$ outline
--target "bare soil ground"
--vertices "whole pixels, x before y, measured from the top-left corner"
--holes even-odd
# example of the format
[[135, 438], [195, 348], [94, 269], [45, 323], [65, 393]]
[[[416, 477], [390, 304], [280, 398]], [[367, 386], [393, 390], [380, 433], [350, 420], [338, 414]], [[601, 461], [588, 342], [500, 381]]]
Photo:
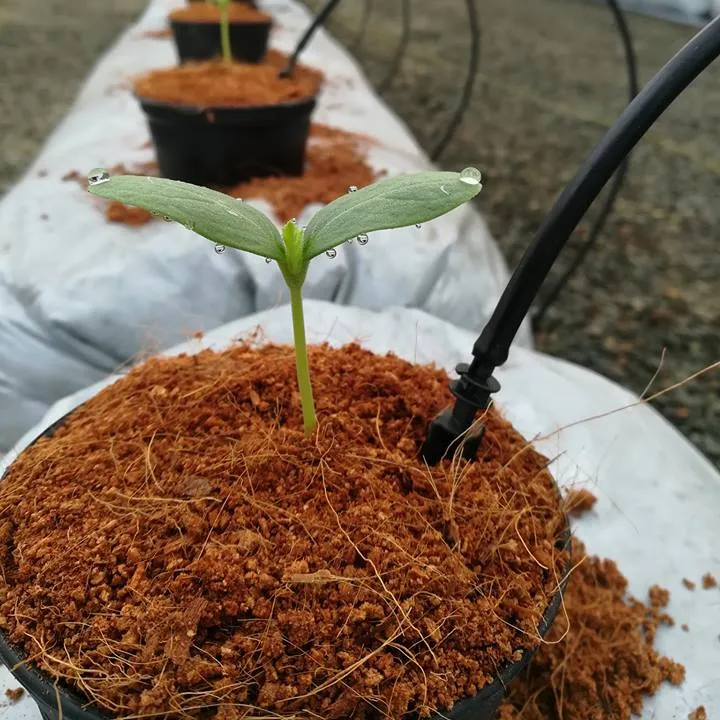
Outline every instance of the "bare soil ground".
[[[563, 293], [537, 337], [538, 349], [585, 365], [640, 393], [656, 370], [663, 348], [668, 350], [658, 386], [671, 384], [720, 359], [719, 227], [720, 151], [716, 133], [720, 118], [720, 68], [711, 68], [671, 109], [636, 151], [628, 183], [596, 250]], [[484, 170], [486, 189], [478, 201], [510, 263], [516, 262], [554, 198], [623, 107], [626, 92], [623, 56], [610, 14], [604, 6], [579, 0], [484, 0], [478, 4], [482, 28], [481, 65], [472, 104], [441, 164], [452, 169], [472, 164]], [[143, 0], [115, 0], [90, 4], [64, 0], [2, 0], [0, 18], [0, 192], [7, 189], [66, 110], [97, 55], [144, 6]], [[385, 97], [429, 149], [442, 131], [461, 84], [469, 47], [463, 1], [412, 0], [412, 36], [399, 73]], [[720, 464], [720, 372], [713, 372], [656, 401], [657, 407], [716, 464]], [[365, 40], [356, 52], [375, 83], [383, 80], [399, 34], [401, 0], [375, 0]], [[692, 35], [692, 28], [634, 15], [629, 17], [640, 60], [642, 80], [646, 80]], [[357, 0], [341, 5], [330, 26], [348, 46], [355, 42], [364, 3]], [[556, 268], [559, 273], [572, 256], [572, 244]]]

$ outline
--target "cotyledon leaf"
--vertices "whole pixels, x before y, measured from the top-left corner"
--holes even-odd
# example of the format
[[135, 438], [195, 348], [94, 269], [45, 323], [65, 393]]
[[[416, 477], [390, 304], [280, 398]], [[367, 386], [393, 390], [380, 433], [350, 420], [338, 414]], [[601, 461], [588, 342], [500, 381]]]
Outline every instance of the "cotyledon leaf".
[[421, 172], [382, 180], [362, 189], [342, 196], [318, 211], [310, 221], [305, 231], [305, 256], [308, 260], [352, 238], [374, 231], [408, 226], [430, 221], [452, 210], [473, 198], [482, 188], [479, 171], [469, 168], [461, 173], [451, 172]]
[[261, 212], [238, 199], [207, 188], [178, 181], [154, 177], [123, 175], [90, 182], [88, 189], [92, 194], [133, 206], [139, 207], [177, 222], [215, 243], [281, 261], [285, 256], [282, 239], [273, 222]]

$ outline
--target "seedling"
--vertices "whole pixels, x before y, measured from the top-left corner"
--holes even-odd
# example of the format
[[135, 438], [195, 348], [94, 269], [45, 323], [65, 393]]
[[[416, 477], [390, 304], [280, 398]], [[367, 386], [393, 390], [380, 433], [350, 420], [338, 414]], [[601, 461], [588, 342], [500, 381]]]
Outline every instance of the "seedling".
[[232, 51], [230, 37], [229, 16], [230, 0], [215, 0], [220, 12], [220, 34], [222, 58], [225, 63], [232, 63]]
[[176, 221], [211, 241], [221, 250], [227, 247], [245, 251], [276, 262], [289, 288], [298, 386], [300, 393], [305, 434], [310, 436], [317, 424], [308, 363], [302, 296], [302, 289], [310, 261], [323, 253], [333, 258], [336, 254], [336, 247], [355, 238], [362, 244], [367, 243], [367, 234], [374, 231], [418, 225], [445, 214], [476, 196], [482, 188], [480, 172], [471, 167], [461, 172], [421, 172], [382, 180], [360, 190], [352, 186], [347, 194], [327, 205], [314, 215], [305, 229], [293, 220], [285, 224], [281, 232], [263, 213], [239, 200], [210, 189], [172, 180], [139, 176], [111, 176], [105, 170], [93, 170], [89, 176], [89, 191], [95, 195], [145, 209], [166, 219]]

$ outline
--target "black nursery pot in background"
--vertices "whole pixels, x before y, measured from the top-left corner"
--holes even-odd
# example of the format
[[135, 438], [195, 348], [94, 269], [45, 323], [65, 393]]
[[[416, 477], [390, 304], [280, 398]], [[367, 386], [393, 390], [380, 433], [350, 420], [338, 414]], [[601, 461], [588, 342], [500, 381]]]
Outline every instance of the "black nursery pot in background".
[[206, 108], [176, 105], [139, 98], [149, 124], [161, 176], [200, 185], [213, 186], [231, 186], [255, 177], [280, 176], [300, 176], [304, 170], [305, 150], [310, 128], [311, 115], [316, 103], [315, 96], [295, 101], [266, 106]]
[[[209, 60], [221, 55], [220, 24], [214, 22], [171, 19], [171, 27], [180, 62]], [[269, 19], [265, 22], [230, 21], [229, 26], [230, 39], [233, 58], [239, 62], [259, 63], [266, 55], [272, 23]]]

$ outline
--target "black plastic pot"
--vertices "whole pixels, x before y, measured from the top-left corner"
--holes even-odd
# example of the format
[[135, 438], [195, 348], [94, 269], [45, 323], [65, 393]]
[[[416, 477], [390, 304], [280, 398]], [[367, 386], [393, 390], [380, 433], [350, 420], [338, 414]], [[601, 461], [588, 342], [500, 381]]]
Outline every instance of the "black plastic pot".
[[[44, 720], [111, 720], [111, 717], [95, 707], [91, 707], [86, 699], [63, 684], [55, 681], [29, 664], [20, 664], [27, 657], [24, 651], [9, 643], [4, 633], [0, 630], [0, 661], [5, 664], [16, 679], [36, 703]], [[497, 710], [505, 696], [509, 684], [527, 667], [535, 652], [523, 651], [522, 658], [503, 667], [493, 683], [483, 688], [477, 695], [457, 702], [452, 710], [433, 715], [430, 720], [496, 720]], [[544, 614], [538, 630], [542, 638], [547, 634], [560, 607], [571, 565], [569, 561], [560, 589], [553, 597]], [[44, 431], [40, 437], [49, 437], [64, 423], [71, 413], [67, 414]], [[570, 540], [570, 529], [568, 525], [557, 544], [559, 548], [568, 547]]]
[[138, 98], [147, 117], [155, 149], [160, 172], [163, 177], [205, 186], [230, 186], [256, 177], [279, 176], [299, 176], [303, 172], [306, 146], [310, 128], [311, 115], [317, 100], [313, 97], [269, 106], [205, 108], [169, 104]]
[[[171, 19], [171, 27], [180, 62], [207, 60], [221, 56], [220, 23]], [[250, 63], [259, 63], [266, 55], [272, 24], [271, 20], [257, 22], [230, 21], [229, 27], [232, 55], [238, 61]]]

